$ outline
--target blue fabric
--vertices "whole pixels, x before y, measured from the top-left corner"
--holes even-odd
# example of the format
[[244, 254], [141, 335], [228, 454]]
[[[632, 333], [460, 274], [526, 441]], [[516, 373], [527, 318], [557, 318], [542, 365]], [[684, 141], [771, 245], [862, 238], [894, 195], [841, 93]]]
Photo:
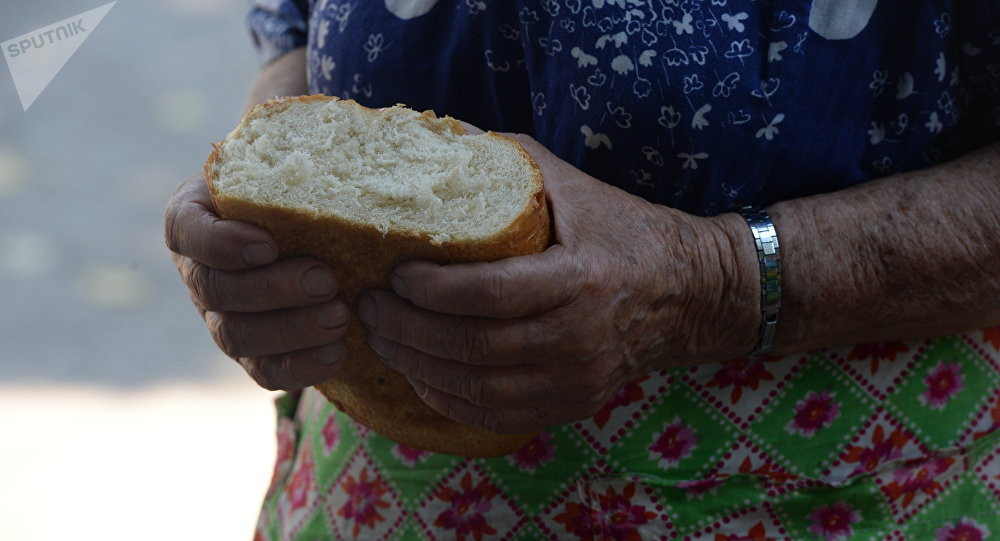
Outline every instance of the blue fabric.
[[[313, 92], [349, 97], [373, 108], [398, 103], [444, 113], [491, 130], [527, 132], [564, 159], [597, 178], [654, 202], [710, 216], [744, 204], [764, 205], [781, 200], [840, 189], [886, 175], [946, 161], [1000, 137], [1000, 3], [995, 0], [859, 0], [832, 12], [823, 9], [832, 0], [763, 2], [748, 0], [428, 0], [330, 1], [259, 0], [248, 21], [264, 62], [301, 44], [307, 28], [309, 85]], [[856, 35], [845, 39], [842, 31], [853, 21]], [[869, 17], [860, 11], [866, 5], [875, 6]]]
[[306, 0], [252, 0], [250, 11], [247, 16], [247, 23], [254, 45], [257, 50], [259, 63], [264, 65], [292, 50], [306, 45], [308, 29], [306, 21], [310, 2]]

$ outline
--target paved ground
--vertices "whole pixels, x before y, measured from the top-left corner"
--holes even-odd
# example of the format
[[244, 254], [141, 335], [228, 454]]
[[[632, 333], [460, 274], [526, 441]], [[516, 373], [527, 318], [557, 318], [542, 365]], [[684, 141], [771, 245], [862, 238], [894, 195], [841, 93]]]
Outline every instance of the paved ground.
[[[149, 523], [186, 521], [185, 512], [210, 521], [202, 499], [172, 500], [178, 491], [158, 489], [167, 471], [172, 484], [204, 480], [220, 464], [214, 461], [252, 446], [239, 463], [255, 490], [216, 482], [195, 486], [211, 499], [241, 501], [242, 511], [219, 513], [210, 534], [189, 536], [184, 539], [247, 539], [260, 491], [270, 474], [272, 420], [266, 405], [271, 395], [253, 387], [238, 368], [217, 353], [177, 277], [162, 241], [162, 208], [177, 182], [199, 169], [212, 141], [221, 139], [235, 124], [256, 65], [243, 22], [247, 4], [240, 0], [175, 0], [159, 2], [120, 1], [27, 112], [23, 111], [5, 66], [0, 69], [0, 398], [0, 479], [29, 470], [36, 487], [7, 482], [0, 484], [0, 539], [56, 539], [73, 530], [81, 539], [133, 539], [75, 528], [28, 495], [41, 497], [43, 485], [49, 502], [80, 507], [111, 520], [122, 512], [136, 513]], [[5, 2], [0, 9], [0, 42], [101, 5], [102, 0], [41, 0], [33, 2]], [[178, 445], [195, 440], [214, 449], [211, 460], [200, 460], [195, 452], [177, 453]], [[161, 428], [160, 438], [146, 438], [152, 422]], [[94, 466], [109, 468], [96, 476]]]
[[173, 385], [138, 388], [130, 392], [109, 392], [95, 387], [24, 388], [0, 386], [0, 426], [5, 434], [0, 459], [0, 539], [7, 541], [250, 541], [259, 504], [271, 474], [274, 447], [269, 425], [270, 403], [240, 386], [215, 384], [203, 386]]

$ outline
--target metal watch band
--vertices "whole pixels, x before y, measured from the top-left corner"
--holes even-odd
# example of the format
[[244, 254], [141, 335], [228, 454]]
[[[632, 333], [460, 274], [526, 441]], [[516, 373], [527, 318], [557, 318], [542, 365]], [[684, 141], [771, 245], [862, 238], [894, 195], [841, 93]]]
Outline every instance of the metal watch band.
[[781, 294], [781, 263], [778, 239], [773, 223], [766, 211], [750, 206], [745, 206], [737, 211], [746, 221], [754, 237], [760, 271], [762, 320], [757, 344], [751, 354], [763, 353], [772, 350], [777, 325]]

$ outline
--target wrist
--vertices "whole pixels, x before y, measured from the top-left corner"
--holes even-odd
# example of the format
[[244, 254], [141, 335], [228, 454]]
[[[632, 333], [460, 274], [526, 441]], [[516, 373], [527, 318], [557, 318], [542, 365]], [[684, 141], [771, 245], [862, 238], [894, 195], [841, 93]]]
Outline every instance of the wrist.
[[306, 47], [299, 47], [288, 52], [272, 61], [260, 70], [250, 90], [246, 104], [245, 111], [276, 97], [304, 95], [308, 93]]
[[761, 305], [761, 275], [754, 237], [745, 219], [737, 213], [725, 213], [706, 219], [711, 225], [721, 278], [719, 286], [715, 292], [716, 299], [715, 330], [720, 338], [720, 350], [714, 360], [725, 360], [746, 355], [758, 345], [762, 320]]
[[[680, 311], [669, 314], [658, 325], [674, 338], [666, 340], [660, 356], [666, 363], [666, 367], [723, 361], [748, 354], [757, 343], [761, 321], [760, 298], [760, 276], [753, 237], [742, 216], [732, 213], [707, 218], [684, 213], [668, 207], [658, 207], [661, 226], [659, 278], [651, 287], [667, 288], [663, 298], [676, 296]], [[664, 273], [674, 279], [664, 281]]]

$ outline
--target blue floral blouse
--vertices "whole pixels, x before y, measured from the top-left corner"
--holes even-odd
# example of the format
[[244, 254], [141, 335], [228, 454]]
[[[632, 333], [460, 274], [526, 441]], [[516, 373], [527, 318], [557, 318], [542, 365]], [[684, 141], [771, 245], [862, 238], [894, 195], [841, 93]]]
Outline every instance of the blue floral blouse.
[[310, 91], [351, 98], [374, 108], [402, 102], [416, 109], [433, 109], [487, 129], [529, 133], [559, 156], [597, 178], [653, 202], [704, 215], [716, 214], [744, 204], [764, 205], [784, 199], [837, 190], [875, 178], [949, 160], [1000, 136], [1000, 3], [993, 0], [934, 1], [874, 0], [546, 0], [488, 1], [386, 0], [382, 1], [256, 0], [247, 21], [263, 64], [296, 47], [307, 46]]

